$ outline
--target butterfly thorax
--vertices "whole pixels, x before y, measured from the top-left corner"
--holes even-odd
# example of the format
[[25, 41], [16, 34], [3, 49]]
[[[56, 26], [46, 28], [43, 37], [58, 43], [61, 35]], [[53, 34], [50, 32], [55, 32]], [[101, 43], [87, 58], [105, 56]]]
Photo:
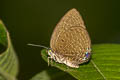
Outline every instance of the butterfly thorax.
[[48, 56], [49, 54], [50, 58], [57, 62], [62, 63], [63, 63], [64, 59], [63, 61], [63, 58], [62, 58], [58, 55], [54, 53], [50, 48], [48, 51]]

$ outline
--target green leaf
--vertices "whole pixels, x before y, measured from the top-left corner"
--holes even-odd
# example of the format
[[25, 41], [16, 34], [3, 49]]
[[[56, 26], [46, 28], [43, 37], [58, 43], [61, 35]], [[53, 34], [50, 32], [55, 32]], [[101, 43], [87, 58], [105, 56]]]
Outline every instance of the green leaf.
[[34, 76], [31, 80], [50, 80], [50, 76], [48, 74], [46, 70], [43, 71]]
[[18, 73], [18, 61], [14, 50], [10, 40], [9, 34], [1, 20], [0, 21], [0, 80], [16, 80], [16, 77]]
[[64, 72], [56, 68], [52, 68], [54, 67], [44, 70], [33, 77], [32, 78], [31, 80], [64, 80], [62, 79], [69, 80], [76, 80], [76, 79], [69, 75], [67, 74], [69, 73], [64, 73]]
[[[56, 67], [70, 74], [77, 79], [82, 80], [120, 80], [120, 45], [116, 44], [95, 44], [97, 45], [93, 45], [92, 48], [92, 56], [89, 62], [87, 63], [81, 64], [79, 68], [78, 69], [67, 67], [67, 66], [63, 64], [57, 63], [54, 61], [51, 63], [50, 62], [51, 66], [52, 66]], [[45, 61], [47, 62], [48, 56], [45, 49], [41, 51], [42, 56]]]

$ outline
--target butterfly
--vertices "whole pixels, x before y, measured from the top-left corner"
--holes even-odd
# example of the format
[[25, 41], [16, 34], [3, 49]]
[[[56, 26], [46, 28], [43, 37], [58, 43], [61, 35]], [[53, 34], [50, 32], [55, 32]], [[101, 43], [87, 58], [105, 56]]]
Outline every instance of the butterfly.
[[[89, 61], [91, 54], [91, 41], [89, 35], [87, 31], [83, 20], [79, 12], [74, 8], [70, 10], [62, 17], [62, 18], [56, 26], [52, 34], [50, 42], [50, 48], [47, 48], [47, 52], [49, 56], [48, 58], [52, 59], [56, 62], [65, 64], [70, 67], [75, 68], [79, 68], [79, 64], [81, 64]], [[32, 45], [34, 44], [30, 44], [28, 45]], [[43, 47], [42, 45], [41, 47]]]

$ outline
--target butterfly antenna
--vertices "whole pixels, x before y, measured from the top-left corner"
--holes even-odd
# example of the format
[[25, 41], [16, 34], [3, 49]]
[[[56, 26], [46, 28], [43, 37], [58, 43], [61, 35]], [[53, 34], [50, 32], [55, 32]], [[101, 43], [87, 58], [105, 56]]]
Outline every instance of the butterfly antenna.
[[38, 45], [29, 43], [30, 44], [26, 44], [30, 46], [41, 47], [46, 49], [50, 49], [47, 47], [42, 45]]
[[104, 75], [97, 66], [92, 59], [91, 61], [93, 65], [96, 69], [101, 75], [104, 79], [105, 80], [107, 80], [105, 76]]

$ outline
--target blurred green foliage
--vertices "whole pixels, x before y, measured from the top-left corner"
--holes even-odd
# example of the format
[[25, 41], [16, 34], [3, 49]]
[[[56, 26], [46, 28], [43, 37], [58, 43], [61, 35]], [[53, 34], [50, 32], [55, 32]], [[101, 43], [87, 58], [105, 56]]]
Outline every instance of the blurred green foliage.
[[16, 51], [19, 58], [20, 64], [20, 73], [18, 77], [21, 80], [26, 80], [30, 78], [37, 73], [49, 68], [46, 62], [41, 59], [40, 54], [41, 48], [39, 48], [27, 46], [27, 43], [31, 43], [40, 44], [47, 46], [49, 46], [49, 43], [50, 37], [54, 28], [60, 19], [68, 10], [72, 8], [76, 8], [81, 14], [85, 22], [88, 31], [91, 37], [92, 41], [93, 44], [98, 43], [120, 43], [120, 36], [119, 38], [120, 32], [120, 23], [119, 25], [120, 13], [120, 1], [106, 0], [83, 0], [85, 1], [77, 0], [41, 0], [0, 0], [0, 17], [6, 25], [11, 37], [13, 45]]
[[9, 34], [6, 29], [4, 25], [0, 19], [0, 80], [16, 80], [16, 77], [18, 73], [18, 60], [16, 56], [16, 54], [11, 43], [11, 41], [9, 35]]

